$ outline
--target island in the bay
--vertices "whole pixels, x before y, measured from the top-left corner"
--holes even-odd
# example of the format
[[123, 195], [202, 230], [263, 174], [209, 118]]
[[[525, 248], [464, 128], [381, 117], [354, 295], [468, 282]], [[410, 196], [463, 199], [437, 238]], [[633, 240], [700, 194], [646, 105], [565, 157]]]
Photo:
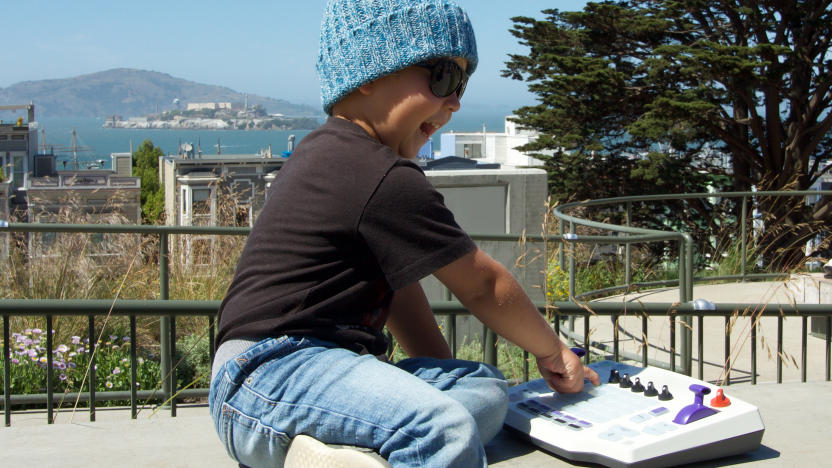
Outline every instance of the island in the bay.
[[102, 125], [105, 128], [146, 129], [198, 129], [221, 130], [311, 130], [316, 128], [321, 124], [317, 119], [310, 117], [292, 117], [279, 114], [269, 114], [263, 106], [259, 105], [250, 106], [246, 105], [241, 108], [234, 108], [230, 102], [209, 102], [205, 103], [187, 103], [185, 109], [176, 109], [148, 115], [141, 117], [130, 117], [125, 119], [117, 115], [109, 116]]

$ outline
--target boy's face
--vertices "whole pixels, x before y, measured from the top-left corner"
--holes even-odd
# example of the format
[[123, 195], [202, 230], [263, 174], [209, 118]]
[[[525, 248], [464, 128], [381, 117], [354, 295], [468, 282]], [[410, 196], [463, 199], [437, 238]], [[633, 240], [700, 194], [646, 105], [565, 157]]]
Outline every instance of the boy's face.
[[[430, 70], [419, 66], [412, 66], [381, 78], [372, 83], [367, 102], [372, 118], [371, 125], [376, 137], [382, 143], [390, 147], [400, 156], [414, 160], [419, 150], [435, 132], [449, 121], [453, 113], [460, 108], [459, 98], [455, 92], [444, 98], [436, 97], [430, 88]], [[467, 61], [462, 58], [453, 58], [463, 69], [467, 68]]]

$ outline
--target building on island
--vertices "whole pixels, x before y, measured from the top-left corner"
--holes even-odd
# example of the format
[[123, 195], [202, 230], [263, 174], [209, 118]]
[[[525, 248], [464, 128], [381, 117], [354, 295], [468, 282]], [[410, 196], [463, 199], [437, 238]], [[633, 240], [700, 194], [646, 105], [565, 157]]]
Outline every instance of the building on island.
[[230, 110], [232, 109], [232, 104], [229, 102], [206, 102], [202, 103], [187, 103], [186, 107], [186, 111], [213, 110], [225, 109]]

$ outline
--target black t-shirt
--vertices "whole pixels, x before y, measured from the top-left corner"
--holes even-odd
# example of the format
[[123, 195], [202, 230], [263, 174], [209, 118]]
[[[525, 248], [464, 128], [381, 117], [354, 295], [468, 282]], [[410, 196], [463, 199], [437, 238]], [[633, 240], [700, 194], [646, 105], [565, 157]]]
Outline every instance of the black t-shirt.
[[473, 241], [455, 222], [442, 197], [431, 185], [419, 167], [369, 136], [360, 126], [342, 119], [330, 118], [325, 124], [305, 137], [279, 172], [246, 243], [234, 277], [219, 312], [219, 342], [236, 338], [258, 338], [295, 334], [329, 340], [361, 353], [382, 354], [386, 348], [386, 340], [382, 332], [393, 291], [419, 280], [475, 249]]

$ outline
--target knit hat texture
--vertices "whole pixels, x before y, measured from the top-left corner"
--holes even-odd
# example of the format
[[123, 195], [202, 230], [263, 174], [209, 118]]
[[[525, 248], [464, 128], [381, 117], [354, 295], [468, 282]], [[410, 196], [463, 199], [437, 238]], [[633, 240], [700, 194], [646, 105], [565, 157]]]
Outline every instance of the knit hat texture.
[[474, 32], [466, 12], [451, 0], [328, 0], [322, 21], [317, 69], [320, 78], [322, 106], [325, 112], [331, 115], [332, 106], [346, 95], [361, 86], [383, 76], [420, 62], [439, 57], [464, 57], [468, 62], [468, 73], [474, 73], [478, 60]]

